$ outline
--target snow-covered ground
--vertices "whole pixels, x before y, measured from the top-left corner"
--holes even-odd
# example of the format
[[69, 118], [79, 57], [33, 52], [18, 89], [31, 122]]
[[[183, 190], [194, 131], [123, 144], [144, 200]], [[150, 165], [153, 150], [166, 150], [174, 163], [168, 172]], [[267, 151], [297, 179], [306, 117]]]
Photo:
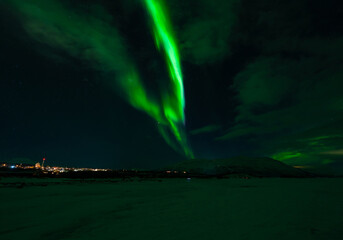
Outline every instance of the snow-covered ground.
[[[272, 179], [162, 179], [162, 181], [131, 181], [99, 180], [83, 182], [74, 180], [2, 178], [0, 182], [0, 240], [27, 239], [113, 239], [117, 240], [132, 239], [148, 240], [159, 239], [191, 240], [204, 239], [245, 239], [279, 240], [284, 239], [321, 239], [326, 240], [343, 239], [343, 179]], [[19, 183], [25, 181], [25, 186]]]

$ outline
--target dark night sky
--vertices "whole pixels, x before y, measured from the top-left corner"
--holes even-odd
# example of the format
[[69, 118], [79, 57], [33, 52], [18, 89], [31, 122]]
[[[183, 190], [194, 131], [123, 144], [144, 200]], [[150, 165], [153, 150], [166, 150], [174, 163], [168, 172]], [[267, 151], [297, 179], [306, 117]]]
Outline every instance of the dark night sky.
[[[342, 167], [343, 145], [343, 66], [343, 5], [340, 1], [294, 0], [262, 0], [258, 1], [242, 0], [169, 0], [167, 5], [180, 51], [186, 100], [186, 130], [189, 142], [197, 158], [221, 158], [239, 155], [256, 156], [269, 156], [293, 165], [314, 165]], [[38, 161], [45, 153], [50, 164], [76, 166], [105, 167], [113, 168], [132, 167], [146, 168], [163, 166], [186, 158], [170, 148], [158, 131], [157, 123], [145, 113], [134, 108], [123, 99], [119, 90], [109, 86], [108, 82], [117, 77], [104, 68], [99, 68], [88, 54], [87, 44], [94, 36], [85, 34], [100, 26], [108, 35], [101, 35], [110, 41], [115, 36], [125, 42], [125, 51], [135, 64], [150, 92], [156, 92], [156, 81], [150, 80], [167, 76], [164, 60], [156, 49], [142, 1], [90, 1], [45, 0], [45, 5], [33, 0], [8, 0], [0, 2], [0, 21], [1, 27], [0, 54], [0, 159], [25, 158]], [[70, 16], [84, 16], [76, 19], [85, 21], [90, 19], [89, 24], [80, 24], [79, 35], [67, 38], [63, 34], [74, 31], [78, 24], [62, 25], [49, 23], [49, 14], [61, 22]], [[43, 17], [35, 20], [28, 8], [30, 4], [40, 7]], [[59, 35], [46, 37], [51, 29], [58, 30]], [[64, 11], [57, 11], [56, 2], [65, 6]], [[121, 61], [120, 48], [114, 59]], [[109, 28], [116, 29], [118, 35], [114, 35]]]

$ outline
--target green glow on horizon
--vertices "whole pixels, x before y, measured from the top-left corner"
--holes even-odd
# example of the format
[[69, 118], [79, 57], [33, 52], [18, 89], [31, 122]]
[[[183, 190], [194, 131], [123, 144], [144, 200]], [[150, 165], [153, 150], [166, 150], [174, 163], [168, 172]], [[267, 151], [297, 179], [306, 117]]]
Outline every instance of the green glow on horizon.
[[340, 155], [339, 146], [335, 145], [335, 142], [340, 143], [339, 139], [342, 139], [342, 135], [336, 134], [331, 134], [329, 135], [320, 135], [318, 136], [314, 135], [310, 137], [306, 137], [300, 138], [294, 141], [295, 145], [293, 145], [289, 142], [287, 148], [281, 148], [277, 151], [270, 155], [270, 157], [283, 162], [287, 164], [295, 165], [316, 165], [320, 164], [325, 165], [330, 164], [335, 162]]
[[301, 157], [304, 154], [297, 152], [292, 152], [287, 151], [283, 152], [280, 152], [276, 154], [272, 155], [272, 158], [276, 160], [282, 161], [295, 158]]

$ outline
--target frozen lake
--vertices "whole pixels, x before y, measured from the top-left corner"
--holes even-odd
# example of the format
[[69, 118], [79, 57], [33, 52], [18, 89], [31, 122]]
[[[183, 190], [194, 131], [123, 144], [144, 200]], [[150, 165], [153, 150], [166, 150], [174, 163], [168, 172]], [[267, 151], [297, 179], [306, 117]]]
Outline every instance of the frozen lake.
[[[130, 181], [100, 180], [83, 182], [75, 180], [57, 179], [36, 179], [2, 178], [0, 182], [0, 240], [27, 239], [119, 239], [148, 239], [195, 239], [265, 239], [321, 239], [325, 240], [342, 239], [343, 233], [343, 178], [289, 179], [192, 179], [188, 181], [184, 179], [140, 180]], [[25, 186], [19, 183], [25, 181]]]

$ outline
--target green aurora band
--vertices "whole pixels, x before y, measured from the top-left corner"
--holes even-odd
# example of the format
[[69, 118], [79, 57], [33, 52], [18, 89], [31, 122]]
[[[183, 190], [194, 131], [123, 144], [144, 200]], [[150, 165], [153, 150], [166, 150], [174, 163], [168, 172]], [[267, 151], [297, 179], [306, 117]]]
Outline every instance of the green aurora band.
[[[185, 118], [184, 113], [185, 103], [182, 72], [178, 48], [173, 33], [170, 20], [169, 19], [166, 8], [162, 0], [144, 0], [147, 11], [151, 17], [152, 21], [152, 27], [156, 45], [159, 51], [164, 52], [171, 81], [172, 92], [165, 92], [162, 96], [162, 103], [165, 117], [168, 121], [172, 131], [177, 139], [181, 144], [186, 155], [192, 158], [194, 157], [191, 151], [188, 147], [187, 140], [181, 128], [183, 128], [182, 123], [185, 124]], [[162, 129], [162, 135], [167, 139], [166, 135]]]
[[171, 147], [189, 157], [194, 157], [188, 145], [184, 127], [184, 99], [181, 70], [176, 45], [170, 33], [170, 25], [161, 6], [155, 1], [146, 1], [147, 5], [154, 12], [152, 16], [156, 24], [155, 37], [161, 41], [166, 51], [167, 60], [172, 81], [170, 89], [161, 89], [161, 93], [152, 96], [145, 87], [133, 62], [128, 55], [124, 42], [118, 31], [110, 24], [112, 17], [101, 7], [93, 5], [94, 13], [90, 14], [79, 10], [74, 10], [64, 2], [53, 0], [8, 0], [6, 2], [21, 21], [25, 30], [33, 39], [50, 47], [61, 49], [71, 56], [87, 62], [91, 67], [107, 76], [114, 75], [109, 83], [135, 108], [145, 112], [157, 122], [160, 133]]
[[172, 31], [171, 25], [169, 20], [164, 6], [161, 0], [144, 0], [146, 4], [147, 9], [151, 16], [153, 21], [153, 27], [154, 35], [157, 47], [161, 52], [161, 46], [162, 44], [166, 56], [166, 60], [168, 64], [168, 68], [171, 78], [173, 82], [173, 88], [175, 92], [177, 99], [181, 106], [179, 110], [179, 117], [182, 117], [184, 120], [184, 112], [183, 110], [185, 106], [184, 92], [180, 59], [177, 46], [173, 36]]

